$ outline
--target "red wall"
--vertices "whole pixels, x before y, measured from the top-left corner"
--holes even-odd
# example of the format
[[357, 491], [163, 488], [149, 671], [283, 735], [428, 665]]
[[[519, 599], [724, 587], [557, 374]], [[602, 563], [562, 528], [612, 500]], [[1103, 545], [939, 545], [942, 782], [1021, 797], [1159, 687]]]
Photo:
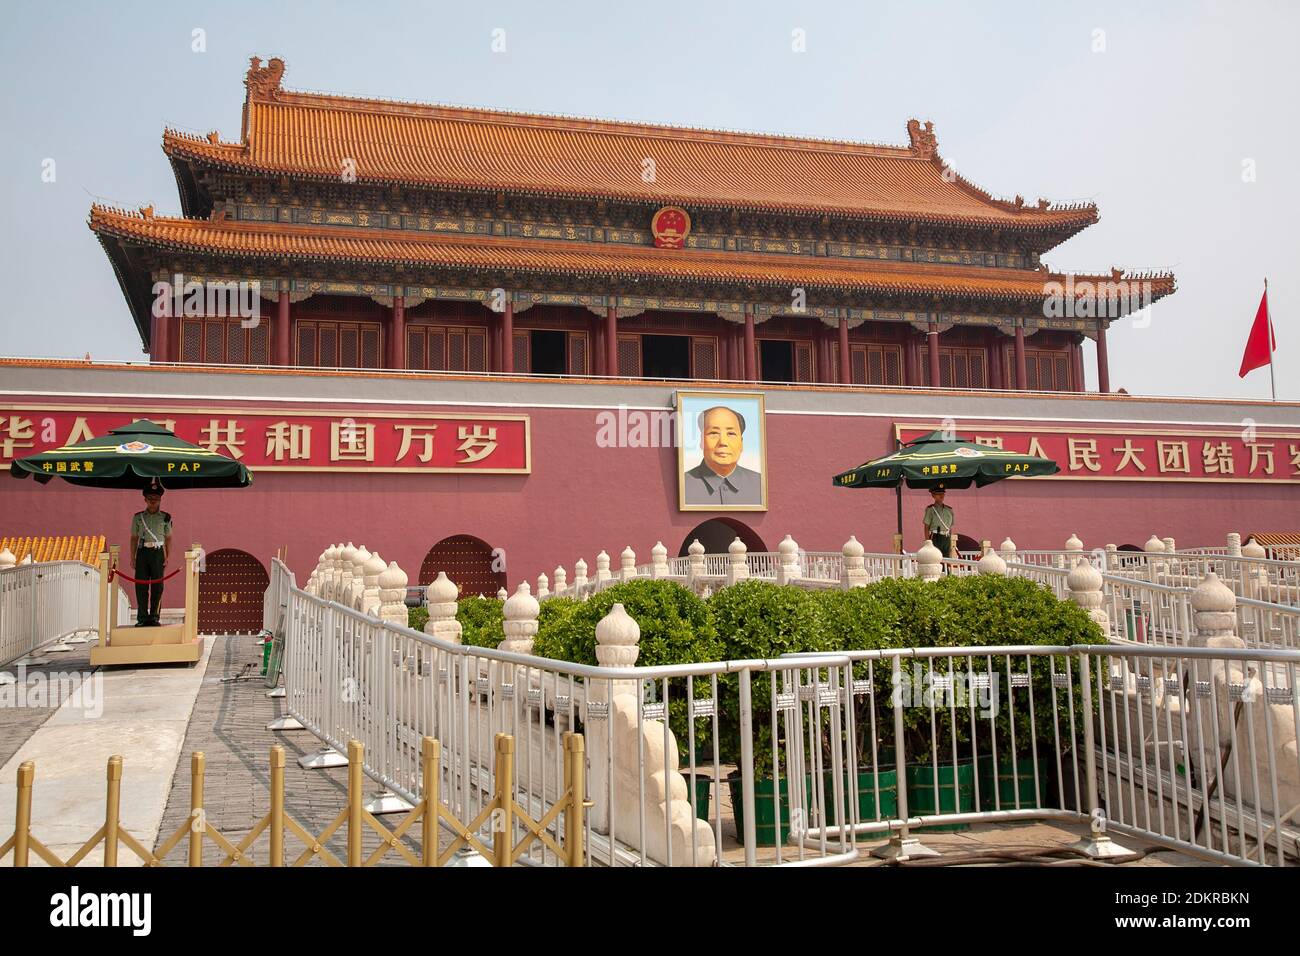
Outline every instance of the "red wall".
[[[596, 552], [606, 549], [616, 570], [620, 550], [630, 544], [644, 563], [657, 539], [675, 556], [688, 532], [712, 514], [677, 511], [676, 452], [670, 448], [603, 448], [596, 446], [596, 409], [534, 408], [532, 415], [533, 468], [532, 475], [457, 475], [258, 473], [252, 488], [236, 491], [172, 491], [163, 500], [174, 519], [179, 544], [198, 540], [209, 550], [238, 547], [266, 562], [279, 546], [287, 544], [290, 565], [303, 581], [322, 549], [333, 542], [352, 540], [399, 562], [414, 583], [426, 551], [441, 538], [466, 532], [505, 550], [510, 586], [562, 564], [572, 578], [574, 560], [584, 557], [594, 575]], [[1011, 480], [982, 489], [949, 493], [960, 533], [999, 542], [1008, 534], [1023, 548], [1061, 548], [1071, 533], [1078, 533], [1087, 547], [1143, 542], [1153, 533], [1175, 536], [1181, 546], [1222, 545], [1227, 531], [1300, 529], [1300, 496], [1293, 485], [1052, 480]], [[768, 413], [767, 421], [770, 512], [729, 514], [752, 527], [772, 551], [788, 532], [807, 550], [837, 550], [852, 533], [870, 550], [888, 551], [895, 526], [894, 492], [833, 487], [831, 475], [884, 452], [892, 443], [892, 425], [885, 419]], [[131, 514], [142, 506], [139, 494], [0, 480], [0, 535], [103, 534], [126, 545]], [[928, 494], [904, 490], [904, 527], [908, 549], [918, 546], [920, 518]]]

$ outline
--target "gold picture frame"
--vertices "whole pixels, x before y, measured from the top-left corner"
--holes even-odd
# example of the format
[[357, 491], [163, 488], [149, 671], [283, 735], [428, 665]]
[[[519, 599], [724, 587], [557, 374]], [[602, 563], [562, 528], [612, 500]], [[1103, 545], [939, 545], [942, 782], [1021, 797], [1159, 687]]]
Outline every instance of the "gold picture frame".
[[[679, 512], [764, 512], [768, 510], [768, 484], [766, 428], [764, 396], [762, 392], [702, 391], [679, 390], [675, 393], [678, 500]], [[724, 421], [714, 426], [738, 439], [742, 450], [735, 452], [726, 447], [733, 443], [724, 436], [705, 451], [700, 416], [716, 407], [731, 410], [739, 427], [738, 434]], [[734, 455], [733, 471], [721, 475], [706, 459], [712, 453], [715, 464], [730, 464]], [[755, 433], [758, 437], [758, 449], [752, 447]], [[729, 496], [737, 499], [735, 503], [725, 503]]]

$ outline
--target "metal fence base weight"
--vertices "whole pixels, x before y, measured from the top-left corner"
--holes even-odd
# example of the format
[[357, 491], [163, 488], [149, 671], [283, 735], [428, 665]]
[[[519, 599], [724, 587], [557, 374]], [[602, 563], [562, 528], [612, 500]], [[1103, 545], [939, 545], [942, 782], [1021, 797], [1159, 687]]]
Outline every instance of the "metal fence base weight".
[[912, 859], [927, 857], [936, 857], [940, 855], [937, 851], [922, 844], [920, 840], [913, 836], [901, 837], [895, 836], [887, 844], [872, 851], [872, 856], [881, 859], [893, 862], [905, 862]]
[[300, 767], [304, 769], [329, 769], [348, 765], [348, 757], [334, 748], [324, 747], [315, 753], [300, 757], [298, 761]]
[[389, 790], [380, 790], [373, 793], [363, 806], [367, 812], [376, 815], [404, 812], [413, 810], [413, 804]]

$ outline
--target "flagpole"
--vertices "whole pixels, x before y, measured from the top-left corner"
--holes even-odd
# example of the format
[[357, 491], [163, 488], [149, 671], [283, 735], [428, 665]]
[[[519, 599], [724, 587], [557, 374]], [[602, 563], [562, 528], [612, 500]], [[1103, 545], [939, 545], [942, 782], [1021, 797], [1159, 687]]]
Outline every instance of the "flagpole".
[[1268, 281], [1266, 276], [1264, 280], [1265, 290], [1265, 302], [1266, 320], [1268, 332], [1270, 382], [1272, 401], [1276, 403], [1276, 395], [1273, 356], [1275, 347], [1274, 335], [1271, 323], [1271, 313], [1267, 301], [1267, 293]]

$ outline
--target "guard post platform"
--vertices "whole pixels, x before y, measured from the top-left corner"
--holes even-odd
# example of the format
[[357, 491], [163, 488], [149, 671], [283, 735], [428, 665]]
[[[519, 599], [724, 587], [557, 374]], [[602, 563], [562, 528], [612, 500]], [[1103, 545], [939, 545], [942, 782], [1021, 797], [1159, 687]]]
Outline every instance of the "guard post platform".
[[196, 663], [201, 656], [203, 644], [198, 632], [199, 546], [194, 544], [184, 555], [185, 565], [181, 576], [184, 582], [185, 595], [183, 619], [180, 623], [148, 627], [117, 624], [124, 600], [121, 589], [113, 586], [113, 579], [117, 574], [120, 547], [114, 546], [99, 555], [99, 643], [90, 650], [90, 666], [113, 665], [134, 665], [154, 663]]

